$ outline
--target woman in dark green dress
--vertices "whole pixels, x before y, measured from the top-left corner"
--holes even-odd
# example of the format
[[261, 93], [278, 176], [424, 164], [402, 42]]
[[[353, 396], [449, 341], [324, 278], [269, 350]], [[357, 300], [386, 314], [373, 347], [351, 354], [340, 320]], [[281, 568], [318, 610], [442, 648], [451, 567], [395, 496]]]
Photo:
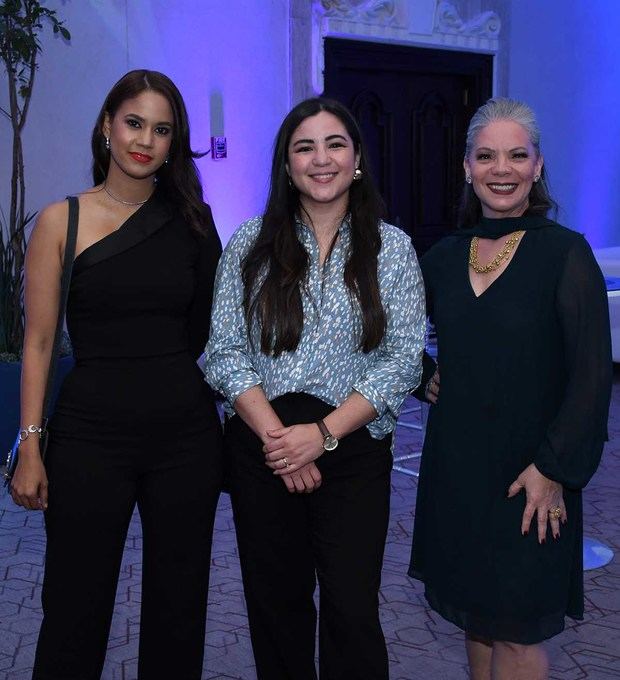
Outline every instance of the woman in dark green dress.
[[441, 386], [438, 372], [420, 388], [419, 396], [432, 401], [419, 481], [410, 574], [424, 581], [429, 606], [464, 630], [471, 676], [475, 680], [541, 680], [547, 677], [548, 661], [540, 642], [564, 630], [564, 617], [583, 618], [582, 535], [582, 490], [598, 466], [606, 434], [612, 372], [607, 297], [603, 278], [585, 238], [545, 217], [554, 204], [547, 191], [537, 125], [531, 108], [513, 100], [493, 99], [478, 110], [469, 126], [464, 163], [466, 182], [458, 232], [444, 239], [428, 252], [421, 263], [427, 290], [427, 311], [437, 330]]

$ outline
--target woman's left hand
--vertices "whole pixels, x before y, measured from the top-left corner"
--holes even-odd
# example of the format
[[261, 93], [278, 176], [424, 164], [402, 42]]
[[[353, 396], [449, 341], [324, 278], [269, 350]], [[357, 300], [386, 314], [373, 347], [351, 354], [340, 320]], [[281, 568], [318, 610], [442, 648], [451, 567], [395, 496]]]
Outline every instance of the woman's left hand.
[[272, 469], [276, 475], [286, 475], [298, 470], [307, 464], [315, 460], [324, 452], [323, 445], [323, 436], [315, 423], [300, 424], [268, 431], [267, 433], [272, 439], [263, 446], [263, 452], [265, 453], [266, 465]]
[[528, 532], [535, 512], [537, 516], [538, 536], [539, 543], [545, 543], [547, 528], [547, 522], [549, 522], [554, 540], [560, 536], [560, 521], [564, 524], [567, 520], [566, 509], [563, 498], [562, 485], [549, 479], [540, 473], [534, 464], [530, 464], [509, 487], [508, 494], [509, 499], [524, 488], [526, 495], [526, 504], [522, 520], [521, 532], [525, 536]]

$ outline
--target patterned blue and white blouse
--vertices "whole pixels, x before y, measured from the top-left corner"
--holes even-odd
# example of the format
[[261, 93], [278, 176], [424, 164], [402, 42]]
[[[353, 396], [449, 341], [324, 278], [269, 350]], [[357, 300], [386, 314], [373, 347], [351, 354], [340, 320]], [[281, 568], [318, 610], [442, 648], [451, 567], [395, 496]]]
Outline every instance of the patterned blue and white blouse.
[[415, 252], [408, 235], [392, 225], [380, 223], [382, 245], [378, 258], [378, 279], [381, 299], [387, 317], [387, 330], [379, 346], [366, 354], [358, 348], [362, 324], [358, 303], [351, 300], [343, 275], [350, 242], [350, 226], [347, 220], [342, 223], [337, 241], [323, 271], [319, 261], [319, 249], [312, 230], [302, 222], [297, 223], [298, 237], [310, 255], [307, 284], [302, 291], [304, 324], [299, 344], [295, 352], [284, 352], [276, 358], [260, 351], [260, 329], [256, 323], [251, 329], [254, 349], [249, 341], [243, 306], [242, 262], [260, 231], [261, 216], [242, 223], [225, 249], [217, 271], [210, 337], [205, 354], [205, 375], [210, 385], [226, 397], [226, 413], [234, 414], [233, 405], [238, 396], [259, 383], [269, 400], [290, 392], [305, 392], [337, 407], [355, 390], [372, 404], [378, 415], [367, 427], [373, 438], [380, 439], [392, 431], [404, 398], [420, 382], [422, 353], [425, 342], [425, 303], [423, 283]]

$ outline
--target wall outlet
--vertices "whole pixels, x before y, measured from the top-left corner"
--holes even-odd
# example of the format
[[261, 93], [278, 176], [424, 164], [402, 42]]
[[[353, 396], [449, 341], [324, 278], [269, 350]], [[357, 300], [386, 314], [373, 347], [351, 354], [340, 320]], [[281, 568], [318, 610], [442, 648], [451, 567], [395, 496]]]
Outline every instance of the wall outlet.
[[227, 158], [227, 141], [225, 136], [211, 136], [211, 156], [213, 160], [219, 160]]

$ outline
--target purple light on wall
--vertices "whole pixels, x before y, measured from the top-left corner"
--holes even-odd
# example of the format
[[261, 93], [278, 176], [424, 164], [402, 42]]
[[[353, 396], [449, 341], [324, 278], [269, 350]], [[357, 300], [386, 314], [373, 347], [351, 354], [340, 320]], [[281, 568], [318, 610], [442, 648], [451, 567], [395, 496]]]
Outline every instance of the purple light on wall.
[[[183, 11], [165, 0], [151, 0], [145, 9], [144, 3], [128, 3], [131, 60], [150, 68], [157, 68], [171, 77], [182, 92], [190, 116], [192, 147], [203, 152], [211, 149], [211, 136], [227, 136], [227, 158], [213, 163], [209, 155], [197, 161], [207, 200], [211, 205], [220, 236], [225, 244], [241, 222], [261, 212], [264, 206], [270, 167], [272, 142], [276, 131], [288, 108], [289, 91], [288, 72], [288, 2], [205, 2], [201, 0], [183, 0]], [[248, 11], [239, 11], [242, 4], [248, 7]]]
[[617, 37], [620, 33], [620, 3], [598, 0], [580, 3], [539, 2], [535, 0], [521, 0], [510, 4], [510, 68], [509, 95], [529, 102], [537, 112], [543, 136], [543, 152], [551, 175], [553, 195], [561, 205], [560, 221], [579, 232], [583, 232], [595, 248], [620, 245], [620, 192], [617, 187], [620, 177], [620, 82], [620, 53], [617, 48]]

